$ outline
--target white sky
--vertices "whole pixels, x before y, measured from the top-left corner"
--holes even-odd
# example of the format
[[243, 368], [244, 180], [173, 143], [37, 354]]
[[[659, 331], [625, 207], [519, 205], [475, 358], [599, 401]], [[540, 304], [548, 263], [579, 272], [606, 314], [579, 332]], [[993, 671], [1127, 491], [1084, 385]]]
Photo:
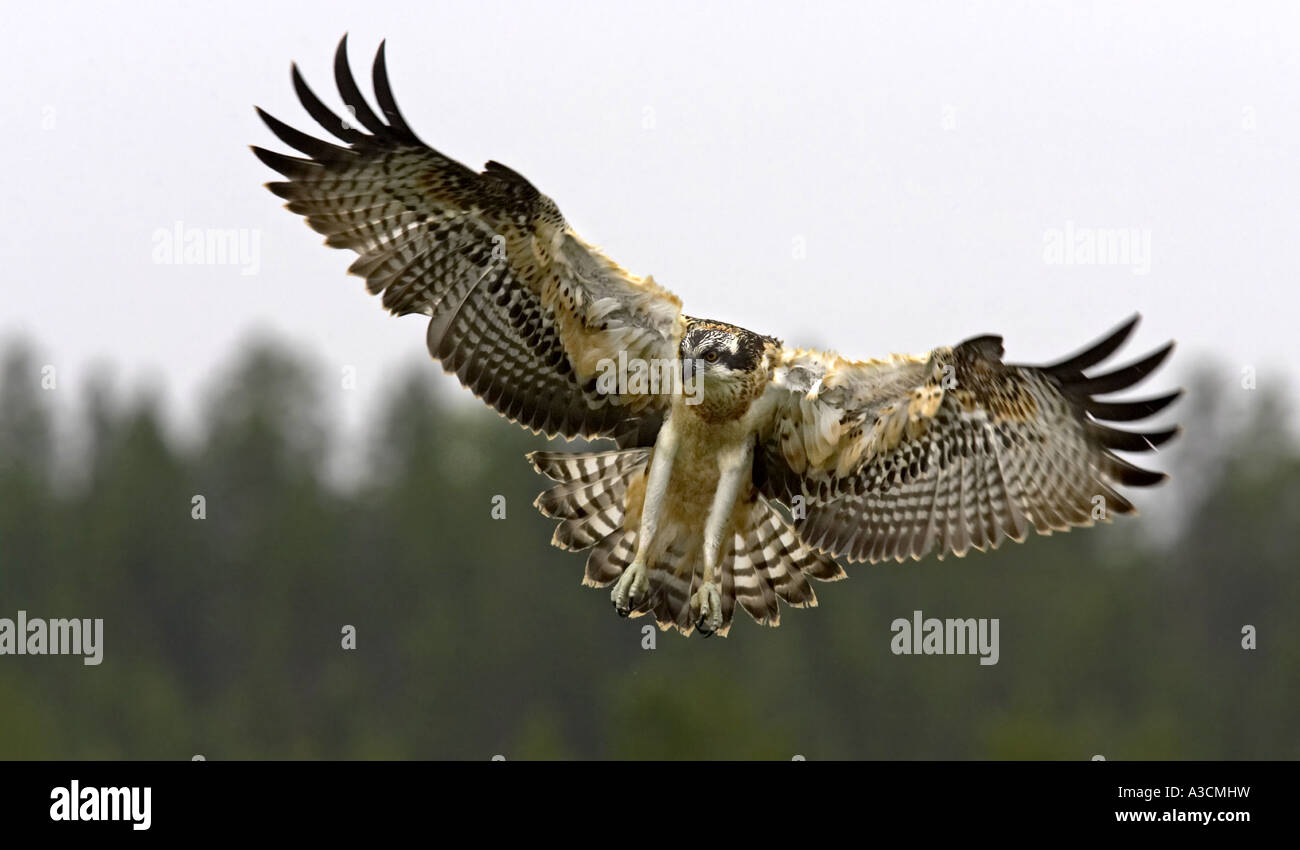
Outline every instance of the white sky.
[[[180, 421], [193, 417], [197, 392], [254, 329], [270, 329], [318, 354], [333, 377], [355, 365], [359, 387], [335, 402], [353, 423], [370, 411], [395, 366], [423, 357], [423, 320], [390, 318], [345, 270], [353, 255], [330, 249], [260, 184], [276, 177], [249, 153], [249, 143], [284, 149], [256, 118], [253, 103], [304, 130], [315, 130], [293, 95], [288, 70], [296, 59], [318, 95], [337, 107], [330, 69], [335, 43], [348, 30], [356, 75], [367, 93], [372, 51], [387, 36], [390, 78], [405, 116], [421, 137], [473, 167], [498, 158], [553, 197], [577, 229], [634, 272], [653, 276], [682, 297], [689, 312], [862, 357], [949, 344], [985, 331], [1005, 335], [1009, 360], [1042, 361], [1070, 352], [1138, 309], [1146, 316], [1131, 356], [1177, 337], [1175, 372], [1143, 389], [1164, 389], [1200, 354], [1219, 356], [1230, 384], [1244, 364], [1295, 388], [1300, 137], [1300, 13], [1289, 3], [880, 4], [336, 3], [15, 3], [6, 8], [0, 66], [5, 92], [0, 240], [7, 267], [0, 308], [0, 337], [28, 334], [74, 393], [93, 363], [111, 361], [126, 384], [163, 384]], [[260, 233], [259, 267], [154, 264], [154, 233], [181, 221], [186, 227], [243, 228]], [[1125, 265], [1050, 265], [1044, 261], [1045, 235], [1067, 227], [1134, 228], [1151, 233], [1149, 274]], [[450, 384], [431, 363], [430, 380]]]

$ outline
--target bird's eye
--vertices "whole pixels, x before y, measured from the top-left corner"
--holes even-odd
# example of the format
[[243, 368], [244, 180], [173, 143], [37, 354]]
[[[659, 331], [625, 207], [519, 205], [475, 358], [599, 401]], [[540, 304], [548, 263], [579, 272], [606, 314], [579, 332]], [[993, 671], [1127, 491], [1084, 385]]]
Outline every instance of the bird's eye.
[[719, 353], [715, 350], [710, 350], [703, 355], [703, 359], [707, 362], [714, 363], [719, 359]]

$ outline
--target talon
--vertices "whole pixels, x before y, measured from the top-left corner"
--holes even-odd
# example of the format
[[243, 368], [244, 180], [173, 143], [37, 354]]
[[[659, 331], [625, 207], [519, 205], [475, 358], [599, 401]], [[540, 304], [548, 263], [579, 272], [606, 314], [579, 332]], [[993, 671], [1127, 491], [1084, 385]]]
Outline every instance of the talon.
[[722, 612], [720, 588], [716, 582], [710, 581], [702, 584], [692, 597], [691, 602], [692, 609], [697, 612], [696, 627], [699, 632], [707, 638], [717, 632], [722, 627]]
[[640, 563], [632, 563], [620, 576], [611, 593], [611, 600], [619, 617], [627, 617], [644, 599], [648, 583], [646, 566]]

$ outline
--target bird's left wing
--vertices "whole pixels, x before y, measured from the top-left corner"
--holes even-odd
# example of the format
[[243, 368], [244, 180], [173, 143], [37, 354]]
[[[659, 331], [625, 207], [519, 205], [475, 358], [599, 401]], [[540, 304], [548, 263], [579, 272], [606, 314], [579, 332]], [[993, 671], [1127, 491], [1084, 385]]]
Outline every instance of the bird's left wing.
[[360, 255], [348, 271], [364, 278], [370, 294], [383, 294], [383, 305], [394, 314], [420, 313], [431, 317], [427, 338], [430, 353], [474, 393], [511, 420], [547, 436], [616, 438], [625, 445], [651, 441], [669, 401], [664, 395], [623, 394], [596, 379], [619, 354], [653, 363], [675, 359], [684, 323], [678, 298], [649, 279], [633, 276], [580, 238], [567, 224], [555, 204], [518, 173], [492, 161], [478, 174], [419, 141], [398, 111], [387, 78], [384, 49], [381, 45], [373, 67], [373, 84], [382, 119], [367, 105], [348, 68], [345, 36], [335, 56], [335, 78], [350, 115], [346, 121], [328, 109], [308, 88], [295, 66], [292, 77], [295, 90], [310, 116], [346, 145], [336, 145], [304, 134], [258, 109], [264, 122], [284, 143], [306, 155], [303, 159], [253, 147], [257, 157], [288, 179], [267, 185], [335, 247], [352, 249]]
[[802, 496], [804, 510], [795, 512], [797, 531], [804, 542], [853, 561], [918, 558], [933, 550], [963, 555], [970, 549], [996, 548], [1003, 539], [1023, 540], [1029, 523], [1041, 534], [1083, 525], [1135, 510], [1114, 485], [1145, 486], [1161, 481], [1165, 475], [1137, 468], [1112, 451], [1150, 451], [1173, 436], [1177, 429], [1138, 433], [1113, 428], [1098, 421], [1135, 421], [1158, 412], [1179, 396], [1179, 392], [1141, 401], [1103, 401], [1093, 396], [1128, 388], [1156, 369], [1172, 350], [1172, 343], [1135, 363], [1091, 378], [1083, 373], [1112, 354], [1132, 332], [1136, 316], [1096, 344], [1053, 365], [1038, 367], [1003, 364], [1001, 337], [983, 336], [921, 356], [857, 362], [814, 351], [785, 351], [770, 387], [775, 412], [757, 441], [755, 479], [764, 494], [790, 503]]

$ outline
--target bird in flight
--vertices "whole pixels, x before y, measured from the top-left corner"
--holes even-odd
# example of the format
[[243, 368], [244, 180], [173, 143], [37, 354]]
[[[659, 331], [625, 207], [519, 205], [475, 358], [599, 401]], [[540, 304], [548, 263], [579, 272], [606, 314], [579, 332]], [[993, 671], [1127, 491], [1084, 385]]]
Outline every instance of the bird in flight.
[[332, 245], [358, 254], [349, 268], [393, 315], [426, 315], [428, 352], [472, 392], [508, 419], [547, 437], [613, 440], [609, 450], [574, 453], [539, 451], [527, 456], [554, 483], [534, 504], [558, 523], [552, 543], [567, 550], [588, 550], [583, 584], [607, 588], [620, 616], [652, 614], [661, 629], [726, 635], [738, 604], [760, 624], [779, 625], [780, 601], [798, 608], [817, 604], [810, 580], [833, 581], [846, 575], [836, 558], [852, 563], [984, 551], [1009, 541], [1092, 524], [1135, 509], [1116, 486], [1149, 487], [1166, 476], [1135, 466], [1113, 453], [1155, 450], [1178, 430], [1128, 431], [1102, 423], [1145, 419], [1173, 402], [1181, 391], [1143, 400], [1103, 400], [1149, 376], [1169, 355], [1173, 343], [1118, 369], [1094, 370], [1124, 343], [1138, 322], [1135, 316], [1092, 345], [1047, 366], [1005, 364], [1000, 336], [982, 335], [919, 355], [853, 361], [832, 353], [788, 347], [774, 337], [682, 313], [680, 300], [650, 278], [632, 275], [574, 232], [553, 201], [517, 172], [493, 160], [477, 173], [420, 141], [398, 110], [388, 80], [382, 43], [373, 64], [374, 112], [350, 72], [344, 36], [333, 67], [346, 118], [328, 109], [293, 67], [292, 84], [307, 113], [342, 144], [321, 141], [257, 110], [271, 132], [303, 157], [253, 147], [254, 154], [286, 179], [266, 185]]

